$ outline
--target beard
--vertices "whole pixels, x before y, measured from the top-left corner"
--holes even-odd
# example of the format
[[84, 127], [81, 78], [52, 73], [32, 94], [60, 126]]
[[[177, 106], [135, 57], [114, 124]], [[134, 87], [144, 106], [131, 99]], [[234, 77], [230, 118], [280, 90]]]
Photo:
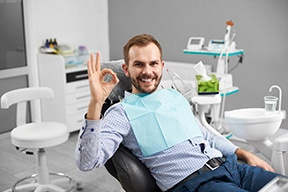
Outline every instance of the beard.
[[[155, 91], [158, 87], [161, 81], [162, 77], [162, 74], [160, 77], [157, 75], [151, 76], [153, 75], [142, 75], [135, 78], [132, 78], [130, 74], [131, 73], [128, 73], [128, 77], [130, 78], [132, 84], [139, 93], [151, 93]], [[155, 81], [154, 86], [152, 89], [150, 88], [147, 89], [147, 88], [141, 86], [139, 82], [140, 81], [142, 80], [140, 79], [153, 79]]]

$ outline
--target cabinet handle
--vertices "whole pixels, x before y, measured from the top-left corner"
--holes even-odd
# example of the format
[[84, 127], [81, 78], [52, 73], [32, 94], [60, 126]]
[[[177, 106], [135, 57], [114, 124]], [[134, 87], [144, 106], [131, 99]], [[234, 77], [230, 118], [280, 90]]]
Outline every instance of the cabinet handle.
[[90, 93], [89, 95], [87, 95], [76, 97], [76, 101], [77, 100], [85, 98], [90, 97]]
[[88, 85], [83, 85], [81, 86], [77, 86], [76, 89], [80, 89], [85, 88], [90, 86]]
[[87, 106], [81, 106], [83, 107], [78, 107], [77, 110], [87, 109], [89, 107]]
[[76, 75], [75, 78], [78, 79], [86, 77], [88, 77], [88, 74], [79, 74], [81, 75]]

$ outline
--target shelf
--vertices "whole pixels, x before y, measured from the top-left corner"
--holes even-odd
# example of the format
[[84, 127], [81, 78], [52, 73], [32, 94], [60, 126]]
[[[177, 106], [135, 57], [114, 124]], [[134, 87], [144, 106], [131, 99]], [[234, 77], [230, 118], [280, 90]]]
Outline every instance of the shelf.
[[229, 88], [225, 90], [220, 91], [220, 95], [222, 96], [226, 96], [231, 95], [235, 93], [239, 92], [239, 88], [237, 87], [233, 87]]
[[[191, 50], [185, 49], [183, 50], [184, 54], [191, 54], [202, 55], [215, 56], [219, 56], [221, 55], [221, 51], [216, 51], [200, 50]], [[228, 53], [228, 56], [233, 56], [242, 55], [244, 54], [244, 50], [242, 49], [235, 49], [237, 50]], [[223, 53], [222, 56], [226, 56], [226, 53]]]

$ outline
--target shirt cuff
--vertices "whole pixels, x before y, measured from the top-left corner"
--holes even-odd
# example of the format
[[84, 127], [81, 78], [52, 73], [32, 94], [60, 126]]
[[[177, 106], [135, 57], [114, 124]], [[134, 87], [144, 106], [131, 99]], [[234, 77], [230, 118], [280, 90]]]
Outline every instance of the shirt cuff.
[[98, 131], [96, 130], [100, 130], [100, 128], [102, 124], [102, 115], [101, 118], [98, 120], [92, 120], [86, 119], [86, 114], [84, 118], [83, 124], [80, 131], [80, 138], [81, 138], [85, 135], [90, 135], [91, 133], [93, 134], [97, 134]]

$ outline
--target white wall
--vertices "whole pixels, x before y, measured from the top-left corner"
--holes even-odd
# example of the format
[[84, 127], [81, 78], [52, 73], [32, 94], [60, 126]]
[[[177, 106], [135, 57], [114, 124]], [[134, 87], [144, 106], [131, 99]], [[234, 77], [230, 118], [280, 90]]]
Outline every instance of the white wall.
[[[24, 10], [25, 34], [26, 42], [27, 62], [29, 69], [29, 86], [38, 86], [37, 61], [37, 55], [39, 52], [39, 48], [47, 38], [56, 38], [59, 45], [64, 43], [77, 46], [80, 45], [85, 45], [90, 51], [99, 50], [102, 54], [102, 60], [109, 60], [109, 45], [108, 22], [108, 0], [84, 0], [86, 1], [78, 0], [23, 0]], [[39, 114], [36, 103], [35, 110], [35, 115]], [[53, 78], [53, 74], [51, 74], [51, 78]]]
[[26, 43], [28, 58], [28, 63], [31, 67], [33, 76], [30, 82], [33, 85], [37, 85], [37, 80], [35, 75], [37, 67], [37, 53], [39, 52], [39, 48], [47, 38], [56, 38], [59, 44], [65, 43], [76, 46], [81, 45], [85, 45], [90, 50], [100, 50], [102, 53], [102, 57], [105, 61], [109, 59], [108, 18], [108, 9], [107, 0], [87, 0], [83, 1], [79, 0], [24, 0], [24, 13], [25, 23]]

